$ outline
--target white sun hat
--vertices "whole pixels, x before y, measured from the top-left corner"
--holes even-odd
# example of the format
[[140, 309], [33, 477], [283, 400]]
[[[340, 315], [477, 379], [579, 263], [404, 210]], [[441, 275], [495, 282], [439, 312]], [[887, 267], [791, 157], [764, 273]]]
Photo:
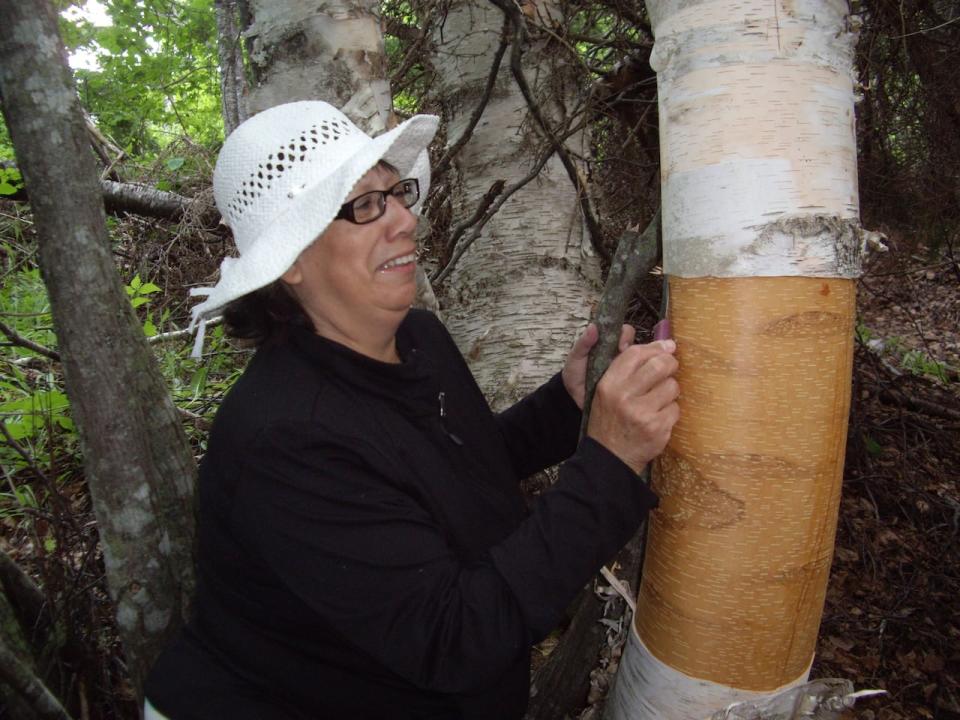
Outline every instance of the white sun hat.
[[419, 181], [420, 199], [412, 209], [417, 214], [428, 191], [430, 174], [427, 148], [440, 122], [436, 116], [417, 115], [375, 138], [369, 137], [336, 108], [321, 101], [301, 101], [271, 107], [246, 120], [230, 134], [219, 153], [213, 181], [216, 204], [226, 224], [231, 228], [239, 256], [225, 258], [220, 265], [220, 279], [213, 288], [194, 288], [190, 293], [207, 297], [192, 309], [190, 330], [199, 326], [193, 354], [198, 357], [203, 343], [205, 321], [231, 301], [280, 279], [300, 254], [330, 225], [355, 184], [382, 159], [395, 167], [402, 178], [413, 177]]

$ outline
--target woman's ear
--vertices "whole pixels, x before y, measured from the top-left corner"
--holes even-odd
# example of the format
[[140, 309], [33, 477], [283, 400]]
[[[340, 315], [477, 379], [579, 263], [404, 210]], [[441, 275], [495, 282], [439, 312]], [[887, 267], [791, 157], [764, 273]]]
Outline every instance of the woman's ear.
[[300, 284], [302, 281], [302, 272], [300, 268], [300, 259], [298, 257], [290, 268], [281, 275], [281, 280], [288, 285], [293, 286]]

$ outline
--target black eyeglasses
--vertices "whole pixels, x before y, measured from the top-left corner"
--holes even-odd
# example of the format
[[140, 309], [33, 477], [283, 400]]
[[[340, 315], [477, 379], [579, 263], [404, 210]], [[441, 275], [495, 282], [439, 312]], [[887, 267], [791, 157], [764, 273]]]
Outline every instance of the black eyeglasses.
[[393, 196], [404, 208], [411, 208], [419, 199], [419, 184], [417, 179], [402, 179], [390, 188], [384, 191], [373, 191], [365, 193], [343, 204], [334, 219], [343, 219], [355, 224], [364, 224], [372, 222], [380, 218], [386, 212], [386, 205], [387, 195]]

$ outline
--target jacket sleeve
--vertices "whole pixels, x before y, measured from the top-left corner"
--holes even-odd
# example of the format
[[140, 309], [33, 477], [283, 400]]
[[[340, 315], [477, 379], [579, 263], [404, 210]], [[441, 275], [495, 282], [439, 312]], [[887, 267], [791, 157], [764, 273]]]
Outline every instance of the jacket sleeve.
[[422, 505], [391, 480], [374, 474], [355, 445], [346, 446], [310, 430], [278, 428], [263, 434], [238, 490], [239, 517], [250, 534], [252, 549], [281, 582], [350, 642], [394, 672], [418, 686], [441, 692], [470, 692], [490, 685], [556, 625], [576, 591], [627, 541], [656, 499], [630, 469], [598, 444], [588, 440], [562, 469], [556, 486], [542, 496], [520, 527], [486, 554], [470, 562], [462, 561], [445, 541], [444, 534]]
[[582, 414], [563, 384], [561, 375], [557, 373], [545, 384], [506, 410], [496, 415], [497, 424], [518, 477], [523, 478], [568, 459], [576, 451]]

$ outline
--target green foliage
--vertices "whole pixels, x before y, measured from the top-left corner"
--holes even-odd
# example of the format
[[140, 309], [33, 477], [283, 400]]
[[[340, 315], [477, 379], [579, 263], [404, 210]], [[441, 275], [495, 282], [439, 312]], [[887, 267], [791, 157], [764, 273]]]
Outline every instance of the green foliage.
[[211, 0], [101, 0], [113, 25], [95, 26], [86, 20], [62, 20], [60, 28], [69, 51], [84, 50], [95, 54], [99, 70], [77, 69], [75, 73], [81, 100], [103, 130], [132, 156], [150, 159], [173, 140], [185, 136], [204, 147], [213, 147], [221, 140], [223, 131], [220, 109], [215, 18]]
[[23, 187], [23, 179], [18, 169], [14, 167], [8, 168], [0, 167], [0, 196], [14, 194]]

